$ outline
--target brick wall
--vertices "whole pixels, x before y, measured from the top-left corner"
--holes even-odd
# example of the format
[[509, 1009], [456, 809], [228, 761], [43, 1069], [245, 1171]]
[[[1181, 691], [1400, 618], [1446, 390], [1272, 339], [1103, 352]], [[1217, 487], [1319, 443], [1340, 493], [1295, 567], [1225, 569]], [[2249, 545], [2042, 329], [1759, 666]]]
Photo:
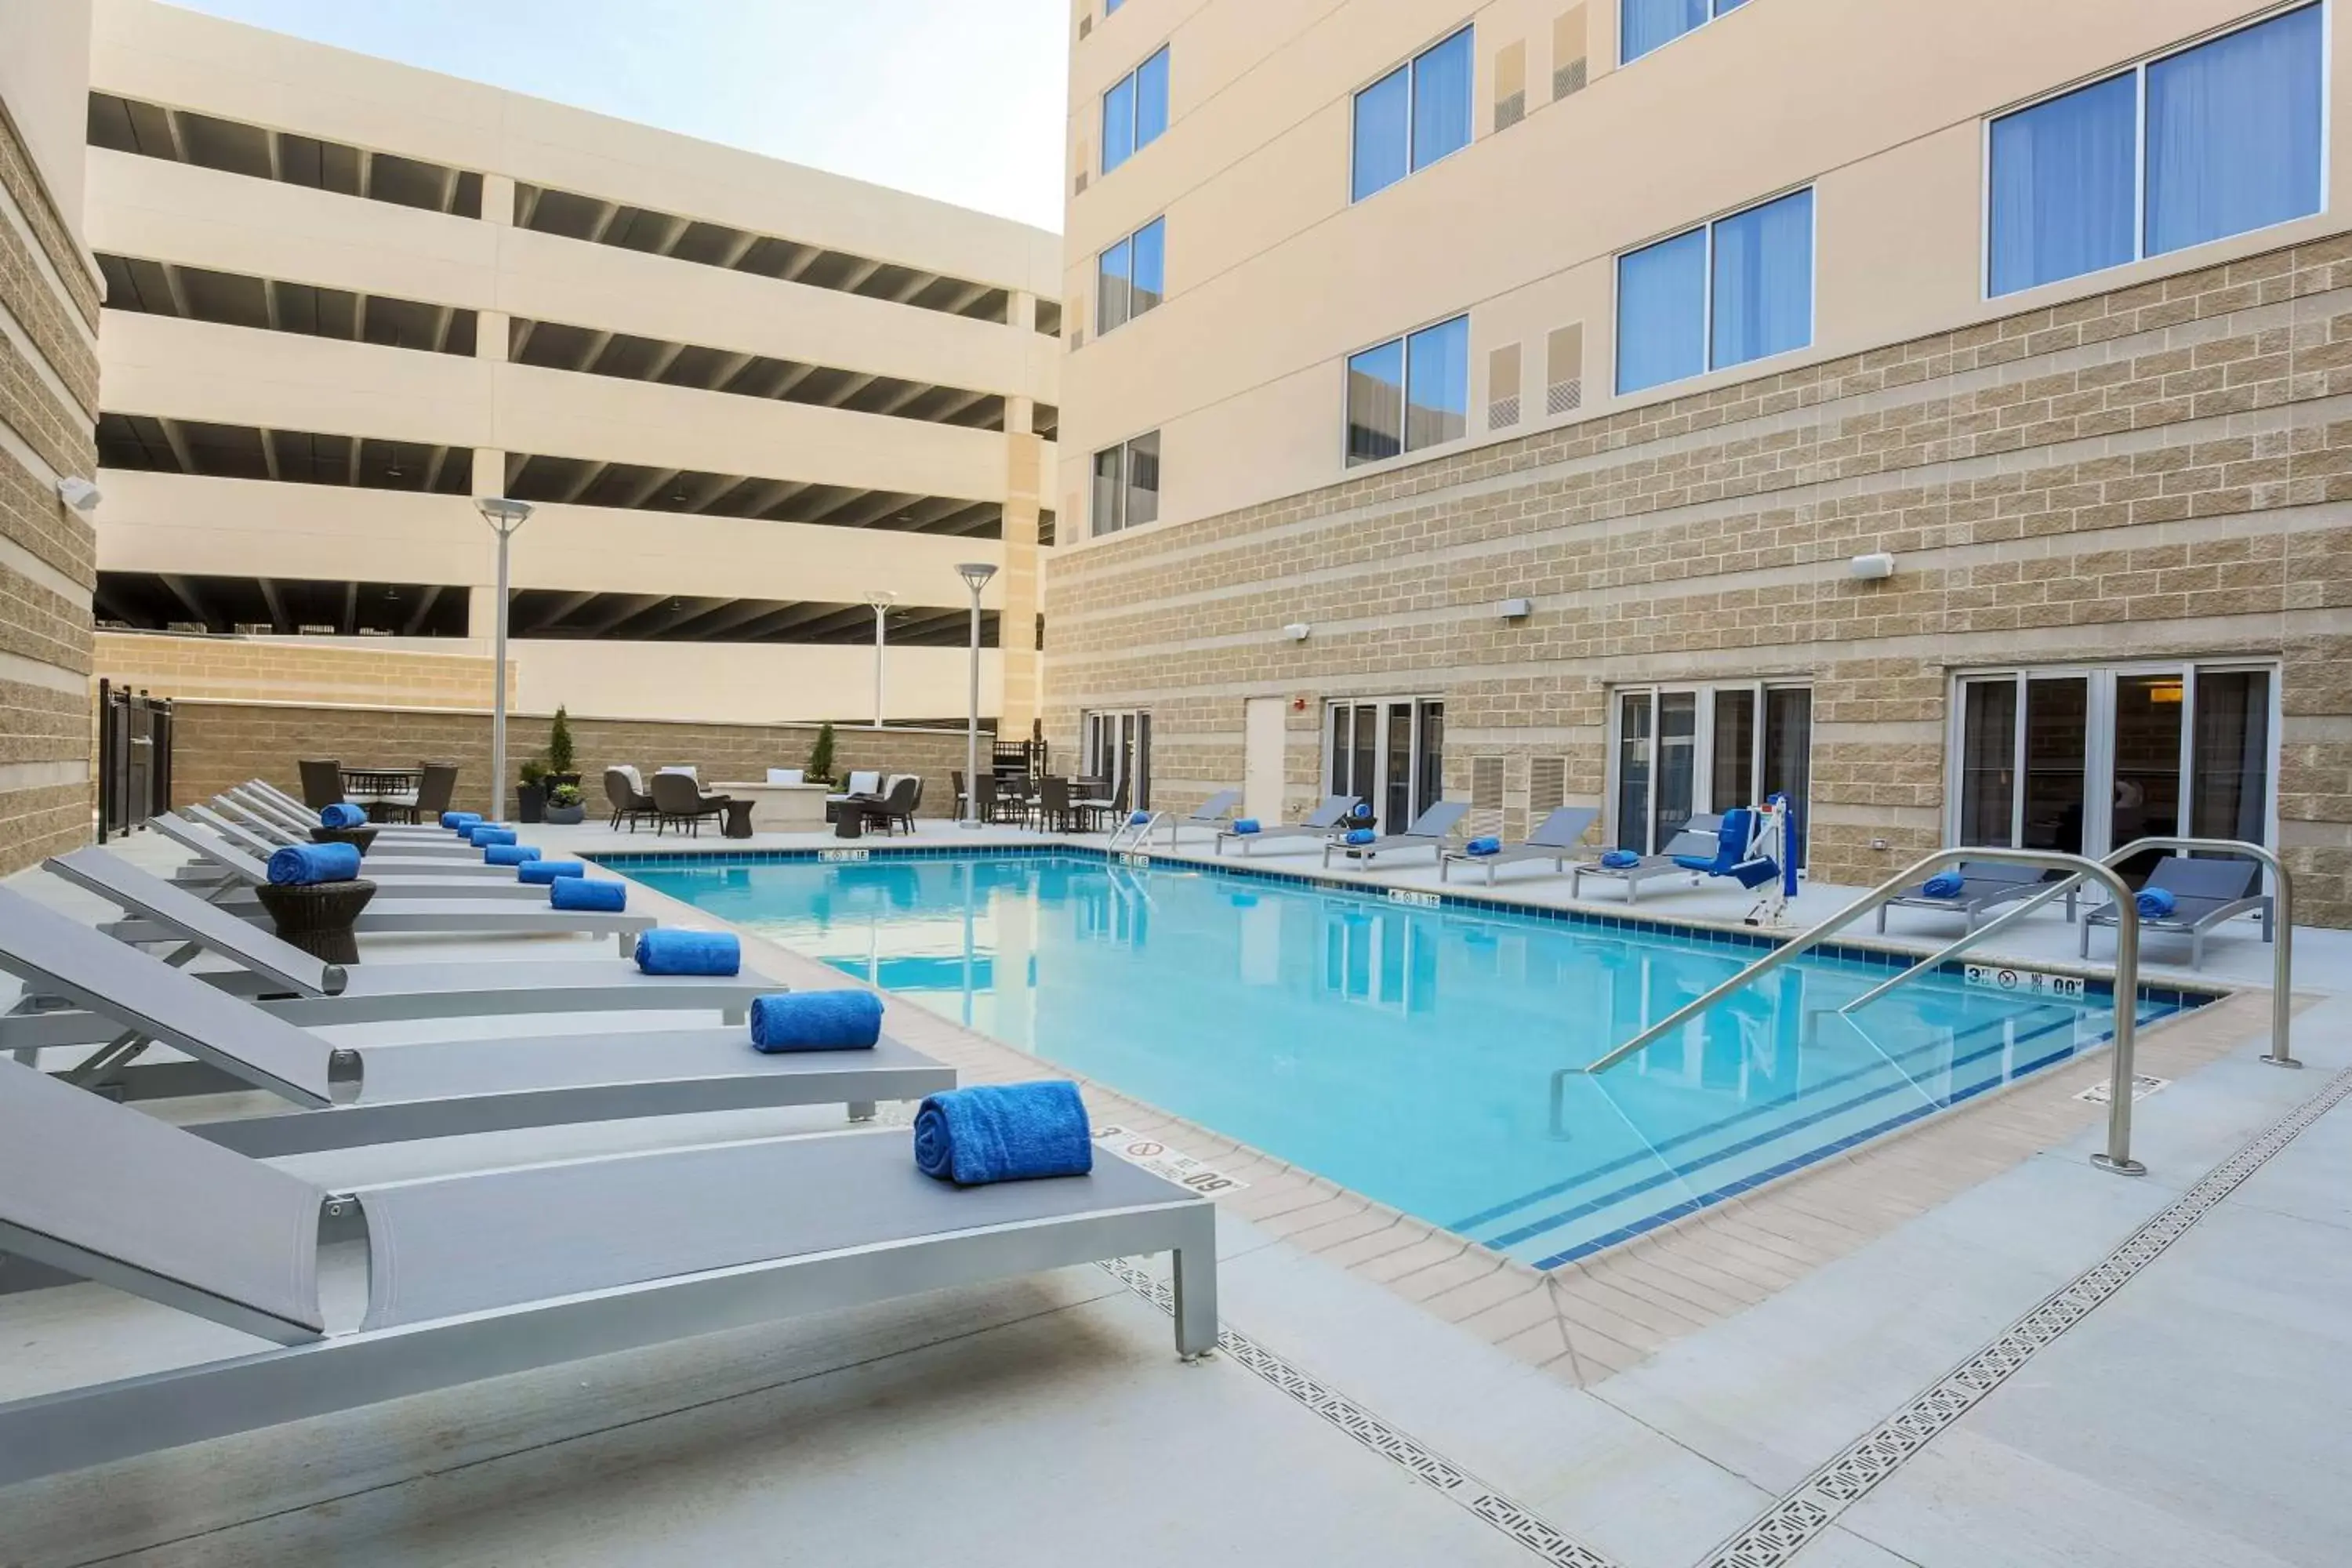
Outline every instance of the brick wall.
[[[1473, 757], [1504, 759], [1507, 830], [1526, 827], [1530, 761], [1561, 758], [1571, 800], [1602, 796], [1609, 691], [1626, 683], [1787, 679], [1813, 687], [1812, 865], [1828, 880], [1872, 882], [1944, 837], [1945, 742], [1953, 671], [1976, 668], [2222, 656], [2282, 661], [2281, 840], [2309, 919], [2352, 924], [2352, 414], [2332, 401], [2352, 388], [2352, 238], [2338, 237], [1402, 467], [1249, 509], [1058, 552], [1047, 584], [1054, 638], [1048, 732], [1071, 743], [1083, 709], [1143, 707], [1154, 712], [1156, 805], [1179, 806], [1243, 777], [1242, 700], [1252, 694], [1307, 698], [1290, 723], [1285, 769], [1294, 810], [1315, 792], [1323, 699], [1416, 692], [1447, 700], [1447, 793], [1467, 798]], [[1884, 550], [1898, 557], [1892, 579], [1854, 581], [1847, 558]], [[1526, 620], [1499, 620], [1496, 601], [1534, 597]], [[1305, 643], [1280, 634], [1293, 621], [1315, 628]]]
[[[455, 761], [461, 768], [457, 804], [461, 808], [489, 812], [490, 717], [480, 711], [379, 709], [195, 700], [175, 703], [173, 767], [175, 805], [200, 801], [257, 775], [299, 795], [299, 759], [331, 757], [348, 765], [412, 765], [423, 760]], [[818, 732], [814, 725], [742, 726], [572, 717], [569, 723], [591, 813], [600, 810], [603, 769], [628, 763], [647, 773], [666, 764], [692, 764], [705, 782], [763, 779], [766, 768], [805, 766]], [[919, 773], [925, 780], [921, 815], [942, 818], [953, 813], [950, 772], [963, 769], [966, 739], [961, 731], [835, 728], [835, 776], [856, 770]], [[509, 715], [509, 769], [545, 751], [551, 717]]]
[[85, 840], [91, 831], [90, 593], [94, 579], [94, 542], [90, 524], [62, 504], [54, 487], [60, 477], [95, 474], [97, 289], [5, 108], [0, 102], [0, 184], [11, 200], [0, 208], [0, 310], [20, 329], [31, 353], [0, 333], [0, 422], [11, 439], [0, 445], [0, 875]]
[[[100, 631], [94, 641], [94, 672], [121, 687], [145, 689], [177, 699], [207, 698], [388, 707], [484, 708], [492, 701], [495, 661], [485, 655], [259, 638], [153, 635]], [[514, 664], [509, 660], [509, 690], [514, 687]]]

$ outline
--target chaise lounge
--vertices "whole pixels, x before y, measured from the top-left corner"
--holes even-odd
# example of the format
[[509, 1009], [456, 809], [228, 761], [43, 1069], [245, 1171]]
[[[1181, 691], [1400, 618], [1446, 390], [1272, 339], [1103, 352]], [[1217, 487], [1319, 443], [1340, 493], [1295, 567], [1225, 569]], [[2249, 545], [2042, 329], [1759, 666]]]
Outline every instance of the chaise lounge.
[[1502, 866], [1534, 861], [1551, 860], [1555, 876], [1566, 872], [1568, 858], [1583, 852], [1582, 840], [1600, 814], [1597, 807], [1561, 806], [1550, 812], [1533, 834], [1520, 843], [1504, 846], [1492, 854], [1477, 855], [1464, 849], [1445, 850], [1440, 857], [1440, 880], [1449, 880], [1452, 869], [1457, 866], [1484, 867], [1486, 886], [1494, 887], [1496, 870]]

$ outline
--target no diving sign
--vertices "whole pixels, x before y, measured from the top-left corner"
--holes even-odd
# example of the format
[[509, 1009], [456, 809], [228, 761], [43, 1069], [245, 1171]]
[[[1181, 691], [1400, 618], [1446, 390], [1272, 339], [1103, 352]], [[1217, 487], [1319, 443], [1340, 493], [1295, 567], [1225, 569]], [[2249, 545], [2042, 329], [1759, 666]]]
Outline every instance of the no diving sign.
[[1247, 1184], [1154, 1139], [1113, 1124], [1096, 1128], [1093, 1138], [1097, 1146], [1192, 1191], [1212, 1196], [1244, 1188]]

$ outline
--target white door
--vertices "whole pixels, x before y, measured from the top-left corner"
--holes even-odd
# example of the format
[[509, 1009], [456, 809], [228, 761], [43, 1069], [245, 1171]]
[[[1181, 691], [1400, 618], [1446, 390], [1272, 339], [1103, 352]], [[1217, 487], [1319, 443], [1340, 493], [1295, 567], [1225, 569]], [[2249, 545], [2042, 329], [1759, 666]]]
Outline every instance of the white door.
[[1285, 700], [1277, 696], [1246, 700], [1244, 736], [1244, 799], [1243, 814], [1269, 824], [1283, 820], [1284, 760], [1286, 731]]

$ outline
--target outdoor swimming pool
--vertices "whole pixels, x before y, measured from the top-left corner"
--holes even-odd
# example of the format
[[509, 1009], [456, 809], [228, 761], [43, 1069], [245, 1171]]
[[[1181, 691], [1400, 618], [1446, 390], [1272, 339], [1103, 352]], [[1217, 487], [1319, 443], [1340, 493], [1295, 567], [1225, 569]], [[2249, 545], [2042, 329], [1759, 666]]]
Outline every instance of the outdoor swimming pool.
[[[1939, 974], [1841, 1019], [1834, 1011], [1892, 973], [1861, 959], [1801, 960], [1601, 1076], [1570, 1078], [1555, 1102], [1554, 1069], [1585, 1063], [1753, 961], [1756, 946], [1502, 912], [1419, 907], [1285, 880], [1169, 867], [1142, 869], [1080, 855], [981, 853], [847, 862], [615, 863], [634, 879], [1026, 1051], [1539, 1267], [1553, 1267], [2104, 1043], [2113, 1022], [2107, 996], [2074, 1001], [2003, 992]], [[2140, 1002], [2143, 1022], [2198, 1000], [2154, 992]]]

